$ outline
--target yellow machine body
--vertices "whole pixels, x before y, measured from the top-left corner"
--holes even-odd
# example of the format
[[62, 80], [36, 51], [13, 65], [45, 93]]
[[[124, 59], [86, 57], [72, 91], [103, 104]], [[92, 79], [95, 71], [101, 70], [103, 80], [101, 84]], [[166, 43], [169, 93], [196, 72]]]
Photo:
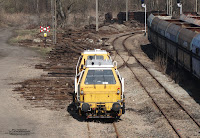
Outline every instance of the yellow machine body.
[[[124, 85], [121, 77], [118, 72], [112, 64], [112, 67], [108, 67], [107, 65], [101, 65], [100, 61], [95, 67], [94, 67], [91, 66], [95, 63], [93, 63], [89, 68], [86, 64], [86, 69], [82, 71], [80, 76], [76, 77], [78, 78], [77, 83], [77, 91], [75, 94], [75, 102], [79, 111], [80, 116], [81, 115], [86, 115], [87, 118], [113, 118], [120, 117], [124, 111], [125, 110], [123, 90], [122, 86]], [[97, 66], [99, 65], [100, 67]]]

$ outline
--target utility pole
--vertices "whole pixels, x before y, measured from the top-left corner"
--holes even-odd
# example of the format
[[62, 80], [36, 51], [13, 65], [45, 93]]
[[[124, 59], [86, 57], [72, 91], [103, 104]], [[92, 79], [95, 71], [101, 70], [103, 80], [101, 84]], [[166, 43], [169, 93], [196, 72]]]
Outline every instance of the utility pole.
[[98, 22], [98, 0], [96, 0], [96, 31], [99, 31]]
[[127, 0], [126, 1], [126, 21], [128, 21], [128, 5], [129, 1]]
[[167, 5], [166, 3], [167, 7], [167, 15], [169, 15], [169, 0], [167, 0]]
[[37, 11], [38, 16], [39, 14], [39, 0], [37, 0], [37, 9], [36, 7]]
[[198, 13], [198, 0], [196, 0], [196, 13]]
[[51, 8], [52, 20], [52, 24], [53, 28], [52, 26], [53, 32], [52, 30], [53, 34], [53, 44], [56, 44], [56, 28], [57, 24], [56, 15], [56, 0], [51, 0]]
[[168, 6], [169, 10], [168, 8], [169, 12], [168, 10], [170, 16], [172, 16], [173, 6], [173, 1], [172, 0], [168, 0], [169, 3], [168, 4], [169, 8]]
[[52, 23], [52, 29], [53, 35], [52, 40], [54, 45], [55, 36], [54, 35], [55, 26], [54, 23], [55, 25], [54, 14], [54, 0], [51, 0], [51, 9]]
[[57, 32], [57, 16], [56, 18], [57, 14], [57, 4], [56, 0], [55, 1], [55, 15], [54, 13], [55, 19], [55, 45], [57, 42], [57, 34], [56, 36]]

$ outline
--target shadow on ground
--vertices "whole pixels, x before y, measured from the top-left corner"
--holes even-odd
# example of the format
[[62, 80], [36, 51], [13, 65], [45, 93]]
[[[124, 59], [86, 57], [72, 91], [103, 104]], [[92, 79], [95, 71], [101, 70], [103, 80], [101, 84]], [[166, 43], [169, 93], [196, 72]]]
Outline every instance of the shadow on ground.
[[[199, 80], [195, 77], [189, 72], [183, 68], [181, 67], [177, 68], [172, 60], [168, 58], [165, 66], [166, 66], [166, 71], [164, 72], [168, 75], [178, 84], [185, 90], [186, 90], [191, 97], [198, 103], [200, 104], [200, 80]], [[153, 45], [149, 44], [145, 45], [141, 45], [141, 48], [146, 55], [153, 61], [155, 61], [155, 57], [159, 55], [162, 55], [160, 56], [164, 57], [162, 53], [156, 49]]]
[[122, 119], [108, 119], [104, 118], [94, 119], [85, 119], [87, 118], [79, 115], [78, 114], [78, 113], [73, 102], [67, 107], [67, 110], [72, 117], [80, 122], [89, 122], [104, 123], [111, 123], [120, 121]]

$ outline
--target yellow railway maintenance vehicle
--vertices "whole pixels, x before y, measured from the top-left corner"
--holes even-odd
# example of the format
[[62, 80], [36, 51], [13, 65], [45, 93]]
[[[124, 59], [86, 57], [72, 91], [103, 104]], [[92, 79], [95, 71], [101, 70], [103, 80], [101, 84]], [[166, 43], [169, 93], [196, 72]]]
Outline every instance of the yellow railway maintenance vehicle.
[[102, 60], [111, 59], [109, 52], [108, 52], [104, 50], [99, 49], [96, 49], [92, 50], [84, 50], [81, 54], [77, 63], [76, 70], [76, 75], [83, 70], [83, 68], [86, 62], [86, 60], [94, 60], [92, 59]]
[[97, 60], [93, 59], [95, 60], [87, 60], [84, 69], [75, 78], [75, 92], [74, 101], [80, 116], [86, 116], [86, 118], [118, 118], [123, 114], [125, 113], [125, 109], [124, 88], [124, 78], [121, 77], [116, 67], [113, 63], [111, 59], [109, 60]]

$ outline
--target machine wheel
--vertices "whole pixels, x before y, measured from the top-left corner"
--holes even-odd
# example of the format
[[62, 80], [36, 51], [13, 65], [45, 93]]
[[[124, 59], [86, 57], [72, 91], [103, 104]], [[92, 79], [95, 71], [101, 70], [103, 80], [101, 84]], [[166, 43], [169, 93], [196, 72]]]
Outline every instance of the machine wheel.
[[81, 108], [78, 108], [78, 113], [81, 117], [82, 115], [82, 113]]
[[122, 114], [125, 114], [125, 103], [123, 103], [122, 112]]

